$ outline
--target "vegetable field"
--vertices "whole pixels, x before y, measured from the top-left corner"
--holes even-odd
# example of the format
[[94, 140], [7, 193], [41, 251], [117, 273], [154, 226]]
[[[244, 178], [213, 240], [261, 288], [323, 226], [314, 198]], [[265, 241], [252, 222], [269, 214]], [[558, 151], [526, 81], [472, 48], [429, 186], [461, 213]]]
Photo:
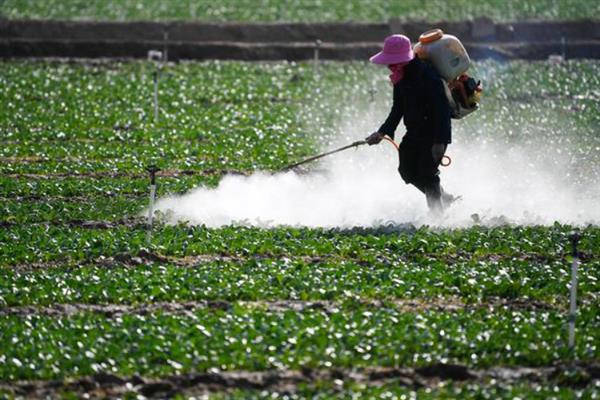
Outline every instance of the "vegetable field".
[[[517, 225], [501, 219], [457, 229], [401, 224], [375, 224], [370, 227], [310, 228], [299, 226], [258, 227], [239, 224], [213, 228], [183, 222], [172, 224], [160, 214], [148, 242], [144, 213], [148, 203], [148, 164], [159, 165], [158, 196], [184, 193], [198, 186], [215, 187], [226, 174], [249, 175], [257, 171], [275, 172], [287, 164], [329, 147], [341, 133], [340, 120], [372, 110], [383, 118], [390, 90], [385, 72], [362, 63], [323, 63], [316, 77], [311, 64], [217, 62], [168, 64], [160, 72], [160, 114], [156, 122], [152, 112], [152, 75], [156, 65], [144, 62], [100, 62], [4, 61], [0, 69], [0, 357], [0, 397], [77, 397], [86, 392], [96, 397], [307, 398], [596, 398], [600, 395], [600, 229], [596, 222]], [[553, 159], [567, 153], [571, 161], [564, 175], [577, 189], [597, 185], [600, 172], [600, 62], [572, 61], [558, 64], [478, 62], [474, 70], [485, 82], [485, 98], [478, 116], [455, 125], [457, 147], [470, 140], [553, 145], [546, 157]], [[567, 321], [571, 258], [569, 235], [576, 227], [581, 233], [576, 346], [567, 348]]]
[[291, 1], [269, 0], [223, 0], [217, 3], [205, 0], [197, 1], [188, 0], [182, 1], [172, 0], [164, 1], [152, 0], [143, 2], [135, 0], [95, 0], [84, 2], [73, 0], [48, 0], [41, 2], [34, 2], [23, 0], [4, 0], [0, 5], [0, 13], [9, 18], [38, 18], [98, 20], [185, 20], [262, 22], [285, 21], [321, 22], [326, 21], [368, 21], [381, 22], [393, 17], [419, 19], [432, 21], [447, 20], [460, 20], [484, 16], [499, 21], [511, 21], [525, 19], [567, 19], [592, 18], [600, 13], [600, 7], [597, 2], [586, 0], [537, 0], [524, 2], [515, 0], [500, 1], [496, 0], [454, 0], [449, 2], [441, 0], [429, 0], [426, 8], [419, 0], [408, 0], [393, 2], [382, 0], [360, 1], [325, 0], [301, 0]]

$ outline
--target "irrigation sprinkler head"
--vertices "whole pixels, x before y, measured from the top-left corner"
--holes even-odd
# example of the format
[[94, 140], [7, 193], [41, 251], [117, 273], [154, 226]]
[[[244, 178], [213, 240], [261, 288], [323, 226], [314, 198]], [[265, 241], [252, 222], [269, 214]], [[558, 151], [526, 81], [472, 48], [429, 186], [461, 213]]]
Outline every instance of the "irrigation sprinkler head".
[[156, 179], [156, 172], [158, 172], [161, 170], [155, 165], [153, 164], [146, 167], [146, 171], [149, 172], [150, 175], [151, 185], [155, 185]]
[[574, 229], [574, 230], [570, 232], [569, 239], [570, 237], [571, 241], [575, 241], [578, 242], [581, 238], [581, 234], [579, 230], [578, 229]]
[[570, 233], [569, 238], [571, 240], [572, 248], [572, 254], [574, 257], [578, 257], [578, 249], [577, 249], [579, 241], [581, 240], [581, 235], [580, 230], [576, 229]]

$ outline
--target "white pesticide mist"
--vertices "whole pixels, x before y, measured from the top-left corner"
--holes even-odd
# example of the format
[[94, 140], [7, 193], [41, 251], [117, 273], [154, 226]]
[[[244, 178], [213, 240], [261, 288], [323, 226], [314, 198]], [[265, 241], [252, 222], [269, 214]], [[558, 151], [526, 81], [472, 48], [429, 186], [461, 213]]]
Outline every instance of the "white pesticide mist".
[[[536, 144], [524, 145], [495, 142], [482, 138], [468, 139], [461, 135], [461, 121], [454, 121], [453, 143], [449, 146], [447, 154], [454, 160], [449, 168], [441, 168], [442, 185], [445, 190], [463, 198], [448, 209], [442, 217], [433, 217], [428, 211], [424, 195], [412, 186], [404, 183], [397, 172], [398, 156], [392, 145], [384, 141], [377, 146], [363, 146], [330, 156], [320, 161], [318, 172], [300, 175], [294, 172], [271, 174], [258, 172], [250, 176], [225, 176], [216, 188], [197, 187], [185, 195], [162, 198], [155, 207], [164, 213], [170, 222], [185, 222], [213, 227], [235, 224], [269, 227], [284, 225], [292, 226], [329, 227], [379, 226], [385, 224], [406, 224], [448, 227], [465, 227], [475, 224], [493, 225], [505, 223], [550, 225], [556, 222], [578, 225], [600, 222], [600, 185], [574, 185], [567, 171], [571, 171], [572, 156], [568, 153], [561, 155], [554, 149]], [[388, 105], [364, 106], [364, 114], [341, 121], [340, 131], [345, 132], [330, 144], [333, 149], [363, 138], [378, 127], [388, 111]], [[397, 132], [404, 132], [401, 123]]]

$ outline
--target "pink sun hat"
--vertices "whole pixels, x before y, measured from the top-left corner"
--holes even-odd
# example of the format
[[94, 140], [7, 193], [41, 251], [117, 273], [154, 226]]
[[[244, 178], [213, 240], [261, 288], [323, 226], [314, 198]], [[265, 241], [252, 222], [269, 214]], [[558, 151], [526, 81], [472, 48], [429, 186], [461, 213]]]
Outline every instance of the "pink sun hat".
[[375, 64], [389, 65], [403, 63], [410, 61], [414, 58], [414, 53], [409, 38], [403, 35], [396, 34], [387, 37], [384, 42], [383, 50], [370, 58], [370, 61]]

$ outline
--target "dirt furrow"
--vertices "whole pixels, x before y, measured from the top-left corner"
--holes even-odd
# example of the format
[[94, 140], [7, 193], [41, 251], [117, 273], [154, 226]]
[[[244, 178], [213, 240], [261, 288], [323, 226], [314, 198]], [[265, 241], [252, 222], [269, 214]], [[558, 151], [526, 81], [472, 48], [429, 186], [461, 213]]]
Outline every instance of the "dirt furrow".
[[[55, 220], [35, 222], [27, 223], [28, 226], [62, 226], [74, 228], [97, 229], [113, 229], [117, 227], [142, 228], [146, 228], [146, 222], [144, 218], [140, 217], [129, 217], [111, 221], [107, 220], [84, 220], [80, 219], [62, 220]], [[23, 223], [8, 220], [10, 221], [0, 221], [0, 228], [9, 228], [15, 226], [23, 225]]]
[[463, 365], [451, 364], [434, 364], [416, 368], [406, 367], [390, 368], [382, 367], [347, 369], [320, 369], [249, 371], [215, 371], [174, 375], [155, 378], [148, 378], [136, 376], [126, 377], [105, 373], [80, 378], [59, 380], [8, 382], [0, 383], [0, 389], [16, 395], [31, 398], [55, 397], [64, 392], [70, 392], [80, 395], [86, 394], [91, 398], [119, 397], [128, 393], [137, 394], [150, 398], [170, 398], [179, 394], [187, 396], [231, 391], [237, 389], [286, 392], [292, 393], [298, 390], [300, 386], [314, 387], [325, 382], [336, 388], [342, 389], [343, 385], [354, 383], [375, 386], [390, 383], [415, 389], [429, 387], [434, 388], [444, 381], [452, 381], [456, 383], [507, 384], [523, 381], [529, 383], [535, 382], [548, 383], [563, 387], [584, 387], [598, 383], [600, 376], [600, 362], [595, 361], [569, 363], [532, 367], [525, 366], [505, 367], [494, 367], [487, 369], [473, 369]]
[[[33, 262], [24, 264], [6, 265], [3, 267], [21, 271], [34, 271], [39, 269], [54, 268], [74, 268], [91, 265], [109, 268], [118, 267], [134, 267], [153, 264], [170, 265], [178, 267], [191, 268], [209, 263], [243, 263], [251, 260], [258, 261], [265, 260], [300, 261], [310, 264], [314, 264], [322, 262], [333, 262], [340, 261], [342, 258], [335, 256], [295, 256], [264, 254], [253, 254], [248, 256], [232, 254], [208, 254], [182, 257], [168, 256], [147, 252], [146, 250], [142, 250], [137, 254], [128, 254], [124, 253], [111, 256], [103, 256], [80, 260], [69, 259], [68, 256], [58, 260], [43, 262]], [[362, 265], [367, 263], [357, 260], [353, 260]], [[343, 259], [347, 261], [353, 259], [347, 258]]]
[[125, 304], [85, 304], [81, 303], [63, 304], [54, 304], [50, 306], [8, 306], [0, 309], [0, 316], [28, 316], [32, 315], [53, 316], [68, 316], [86, 312], [102, 314], [110, 318], [128, 314], [146, 315], [158, 312], [172, 314], [184, 314], [207, 308], [213, 309], [230, 310], [235, 305], [250, 308], [261, 308], [269, 312], [278, 313], [288, 311], [294, 311], [299, 312], [311, 310], [320, 310], [329, 314], [345, 309], [356, 307], [367, 307], [377, 309], [386, 308], [393, 308], [407, 313], [427, 311], [453, 312], [462, 310], [485, 309], [492, 311], [500, 309], [539, 311], [544, 310], [562, 310], [564, 306], [528, 299], [514, 299], [490, 298], [474, 303], [468, 303], [457, 297], [442, 297], [444, 298], [426, 299], [415, 298], [409, 299], [354, 299], [343, 301], [316, 300], [312, 301], [296, 300], [268, 300], [246, 301], [209, 300], [178, 302], [160, 302], [131, 305]]
[[[109, 256], [92, 257], [84, 260], [73, 260], [66, 255], [59, 260], [9, 265], [3, 267], [21, 271], [33, 271], [38, 269], [64, 267], [76, 268], [80, 266], [95, 265], [109, 268], [121, 266], [133, 267], [152, 264], [165, 264], [182, 267], [193, 267], [214, 262], [227, 262], [242, 263], [253, 260], [277, 260], [288, 262], [300, 261], [309, 264], [345, 262], [352, 262], [358, 265], [368, 267], [373, 263], [358, 256], [331, 254], [325, 254], [318, 256], [296, 256], [285, 254], [254, 253], [250, 254], [224, 253], [214, 253], [185, 256], [168, 256], [142, 249], [137, 254], [121, 253]], [[534, 263], [550, 263], [558, 261], [564, 261], [564, 255], [544, 255], [536, 253], [525, 253], [517, 255], [492, 253], [485, 255], [471, 256], [461, 253], [422, 256], [421, 254], [388, 255], [383, 251], [376, 257], [375, 262], [379, 264], [389, 264], [392, 268], [400, 262], [405, 263], [444, 262], [450, 266], [469, 261], [474, 261], [497, 263], [510, 260], [527, 261]], [[69, 226], [93, 229], [113, 228], [119, 226], [144, 227], [145, 221], [141, 218], [132, 218], [128, 220], [116, 221], [71, 221]], [[580, 252], [580, 258], [582, 262], [592, 262], [598, 260], [598, 256], [588, 252]]]
[[134, 193], [130, 192], [126, 193], [112, 192], [103, 192], [97, 194], [68, 196], [60, 195], [45, 195], [39, 194], [19, 195], [12, 197], [5, 197], [7, 196], [0, 197], [0, 202], [5, 202], [9, 201], [18, 202], [37, 202], [44, 203], [56, 201], [59, 201], [71, 203], [94, 201], [104, 198], [111, 198], [133, 200], [149, 197], [147, 193]]

